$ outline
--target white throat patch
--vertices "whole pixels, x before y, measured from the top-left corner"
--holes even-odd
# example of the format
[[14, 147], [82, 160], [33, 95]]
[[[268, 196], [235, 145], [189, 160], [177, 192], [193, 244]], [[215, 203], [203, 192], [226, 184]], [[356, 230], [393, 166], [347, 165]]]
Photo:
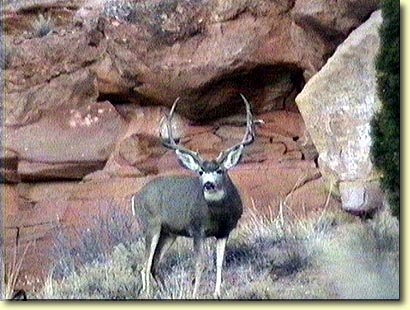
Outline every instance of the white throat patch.
[[225, 195], [225, 194], [224, 190], [220, 190], [211, 192], [204, 191], [204, 196], [205, 200], [213, 202], [215, 201], [219, 201], [223, 199]]
[[225, 195], [225, 192], [223, 188], [221, 188], [221, 183], [222, 185], [223, 180], [221, 175], [214, 171], [212, 172], [205, 172], [202, 176], [201, 178], [202, 184], [209, 182], [215, 185], [215, 190], [211, 190], [209, 191], [205, 190], [203, 191], [205, 200], [212, 202], [219, 201], [223, 199]]

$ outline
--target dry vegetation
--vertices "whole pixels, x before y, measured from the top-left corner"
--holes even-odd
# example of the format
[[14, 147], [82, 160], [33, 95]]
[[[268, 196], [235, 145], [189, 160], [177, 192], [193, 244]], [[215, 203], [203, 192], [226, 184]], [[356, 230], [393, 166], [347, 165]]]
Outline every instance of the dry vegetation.
[[[222, 296], [227, 299], [399, 299], [399, 223], [385, 211], [369, 221], [354, 218], [341, 211], [326, 210], [305, 220], [281, 212], [276, 216], [264, 216], [253, 209], [246, 209], [242, 223], [233, 233], [227, 247], [225, 265], [223, 273]], [[70, 251], [59, 251], [60, 264], [55, 267], [43, 289], [27, 297], [31, 298], [62, 299], [136, 299], [147, 298], [141, 294], [140, 272], [143, 260], [143, 242], [140, 234], [133, 232], [131, 219], [114, 216], [110, 219], [101, 223], [96, 230], [83, 237], [83, 243]], [[155, 284], [151, 299], [189, 299], [193, 288], [192, 280], [194, 276], [191, 239], [179, 238], [162, 262], [161, 271], [165, 285]], [[206, 242], [208, 266], [201, 281], [200, 296], [205, 299], [212, 298], [215, 270], [214, 239]], [[99, 241], [104, 234], [110, 234], [109, 242]]]

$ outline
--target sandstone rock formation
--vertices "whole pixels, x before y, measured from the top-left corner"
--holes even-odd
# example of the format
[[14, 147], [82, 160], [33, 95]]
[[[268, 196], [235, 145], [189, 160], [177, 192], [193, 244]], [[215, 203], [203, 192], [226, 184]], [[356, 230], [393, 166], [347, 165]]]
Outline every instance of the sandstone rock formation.
[[[168, 0], [160, 1], [90, 1], [28, 0], [8, 3], [5, 8], [4, 20], [8, 36], [6, 48], [6, 88], [5, 123], [11, 136], [19, 128], [39, 121], [42, 116], [57, 110], [82, 109], [96, 102], [108, 100], [115, 106], [128, 102], [145, 105], [170, 105], [177, 96], [181, 96], [180, 113], [192, 120], [204, 121], [236, 113], [242, 107], [238, 93], [243, 92], [255, 106], [255, 112], [285, 109], [296, 111], [293, 101], [307, 79], [319, 70], [340, 41], [376, 8], [376, 2], [358, 0], [332, 6], [325, 1], [312, 2], [308, 1], [235, 1], [203, 0], [197, 2]], [[35, 36], [36, 30], [33, 22], [19, 23], [22, 17], [34, 18], [41, 11], [54, 21], [52, 32], [42, 37]], [[84, 168], [84, 163], [71, 161], [65, 168], [70, 177], [81, 178], [91, 169]], [[27, 158], [39, 168], [29, 170], [30, 178], [43, 178], [43, 162]], [[11, 162], [24, 160], [5, 140], [5, 149], [12, 155]], [[46, 162], [59, 170], [64, 158], [56, 158]], [[7, 169], [6, 177], [10, 181], [22, 178], [11, 169]], [[100, 162], [100, 158], [95, 158], [93, 162]], [[59, 173], [50, 174], [59, 178]]]
[[319, 167], [324, 176], [331, 182], [339, 187], [344, 208], [353, 211], [366, 211], [379, 208], [383, 201], [370, 157], [371, 138], [370, 133], [370, 122], [375, 112], [381, 107], [376, 90], [376, 73], [374, 65], [380, 42], [378, 30], [382, 20], [380, 11], [377, 11], [362, 25], [352, 32], [349, 36], [339, 47], [320, 72], [311, 79], [296, 99], [297, 104], [319, 154]]
[[71, 178], [80, 179], [89, 172], [101, 169], [113, 150], [118, 137], [124, 126], [124, 121], [109, 102], [101, 102], [76, 109], [62, 109], [50, 112], [42, 117], [35, 123], [10, 130], [6, 130], [4, 137], [6, 142], [6, 148], [18, 156], [17, 174], [23, 181], [32, 180], [57, 179], [58, 178], [67, 179]]
[[[0, 172], [5, 183], [5, 226], [6, 258], [10, 262], [15, 246], [19, 255], [29, 245], [22, 269], [21, 285], [31, 287], [37, 279], [46, 277], [53, 262], [52, 252], [61, 233], [66, 233], [75, 240], [93, 228], [96, 222], [114, 210], [129, 219], [129, 197], [151, 179], [160, 175], [188, 173], [178, 166], [174, 153], [163, 148], [158, 138], [158, 122], [176, 97], [180, 97], [177, 129], [184, 144], [208, 157], [215, 156], [242, 136], [244, 121], [240, 92], [254, 104], [254, 113], [267, 124], [258, 129], [256, 142], [248, 149], [240, 166], [232, 172], [232, 177], [242, 191], [247, 206], [275, 214], [281, 204], [286, 203], [285, 212], [303, 215], [320, 210], [325, 204], [338, 205], [339, 201], [330, 195], [317, 166], [317, 153], [293, 100], [307, 81], [320, 69], [339, 44], [377, 8], [377, 1], [351, 0], [329, 5], [328, 1], [210, 0], [187, 1], [163, 0], [143, 1], [61, 0], [8, 0], [2, 17], [6, 30], [4, 124]], [[37, 22], [40, 12], [46, 24], [41, 32]]]
[[[143, 103], [170, 105], [175, 97], [180, 96], [184, 114], [192, 119], [207, 119], [228, 113], [229, 109], [239, 104], [236, 94], [241, 91], [252, 100], [259, 111], [268, 110], [274, 107], [281, 108], [296, 95], [303, 85], [304, 80], [319, 70], [340, 41], [354, 28], [358, 26], [376, 7], [375, 1], [347, 1], [356, 4], [361, 10], [352, 10], [355, 6], [341, 5], [341, 13], [338, 6], [328, 6], [326, 1], [319, 1], [323, 11], [312, 12], [312, 3], [303, 1], [233, 1], [203, 0], [195, 2], [169, 0], [165, 1], [128, 1], [131, 5], [127, 12], [124, 1], [110, 1], [103, 5], [101, 1], [85, 2], [80, 11], [86, 11], [90, 14], [79, 14], [75, 24], [63, 24], [66, 28], [62, 29], [56, 24], [54, 33], [41, 38], [30, 38], [30, 26], [25, 30], [30, 39], [22, 42], [11, 16], [20, 16], [25, 10], [6, 10], [6, 24], [19, 39], [9, 41], [10, 86], [18, 83], [24, 90], [65, 74], [70, 74], [82, 67], [91, 68], [90, 77], [97, 76], [97, 89], [100, 96], [121, 101], [126, 100]], [[337, 33], [336, 39], [329, 38], [328, 33]], [[19, 90], [14, 87], [9, 87], [10, 94]], [[65, 90], [75, 89], [76, 85], [67, 86]], [[57, 1], [54, 8], [61, 8], [61, 3]], [[117, 17], [114, 21], [105, 15]], [[74, 8], [74, 4], [70, 3], [67, 8]], [[10, 98], [10, 104], [18, 101]], [[330, 21], [344, 21], [337, 24]], [[48, 12], [53, 17], [53, 9]]]

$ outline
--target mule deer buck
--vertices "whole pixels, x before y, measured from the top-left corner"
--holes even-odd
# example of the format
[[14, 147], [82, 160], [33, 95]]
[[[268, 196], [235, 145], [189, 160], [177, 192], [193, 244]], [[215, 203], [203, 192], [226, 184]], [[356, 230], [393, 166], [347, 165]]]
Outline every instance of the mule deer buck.
[[211, 237], [216, 237], [216, 282], [214, 294], [216, 298], [220, 298], [221, 276], [226, 242], [230, 233], [236, 226], [242, 214], [242, 202], [238, 190], [226, 171], [238, 164], [245, 146], [251, 144], [254, 140], [254, 125], [260, 121], [254, 121], [250, 106], [245, 97], [241, 94], [243, 100], [246, 106], [246, 132], [241, 142], [220, 153], [216, 159], [211, 161], [205, 160], [196, 152], [190, 150], [178, 144], [172, 134], [171, 122], [178, 98], [174, 103], [169, 115], [165, 120], [165, 129], [167, 133], [167, 138], [160, 134], [164, 146], [174, 150], [182, 166], [198, 174], [198, 176], [170, 176], [159, 178], [149, 183], [137, 194], [132, 197], [133, 214], [138, 214], [144, 229], [146, 246], [146, 262], [142, 273], [143, 289], [148, 296], [150, 292], [150, 274], [157, 280], [158, 265], [166, 252], [174, 242], [177, 236], [183, 236], [193, 238], [193, 244], [196, 262], [194, 288], [192, 297], [196, 298], [204, 265], [203, 256], [203, 248], [204, 238]]

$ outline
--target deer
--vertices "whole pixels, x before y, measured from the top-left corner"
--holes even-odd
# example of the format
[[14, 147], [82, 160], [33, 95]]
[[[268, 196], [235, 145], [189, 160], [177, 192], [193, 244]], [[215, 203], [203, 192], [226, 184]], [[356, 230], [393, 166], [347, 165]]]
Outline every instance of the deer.
[[[159, 263], [178, 236], [188, 237], [193, 239], [195, 266], [194, 287], [192, 295], [193, 299], [197, 297], [202, 272], [204, 268], [203, 254], [204, 238], [216, 237], [216, 282], [213, 296], [219, 299], [221, 294], [222, 268], [227, 240], [231, 232], [237, 225], [243, 211], [243, 203], [238, 189], [228, 175], [228, 170], [237, 165], [241, 158], [244, 148], [252, 143], [255, 138], [255, 125], [263, 121], [255, 120], [251, 112], [251, 106], [244, 96], [240, 94], [246, 106], [246, 132], [240, 142], [221, 152], [217, 158], [212, 160], [204, 160], [200, 154], [180, 145], [173, 136], [171, 122], [179, 97], [174, 103], [167, 117], [163, 118], [160, 124], [160, 136], [163, 146], [174, 151], [181, 166], [197, 174], [190, 176], [165, 176], [157, 178], [147, 184], [136, 194], [132, 196], [132, 212], [139, 217], [145, 236], [145, 262], [142, 272], [142, 289], [148, 297], [150, 293], [150, 277], [157, 281]], [[165, 125], [166, 137], [162, 133], [161, 123]]]

